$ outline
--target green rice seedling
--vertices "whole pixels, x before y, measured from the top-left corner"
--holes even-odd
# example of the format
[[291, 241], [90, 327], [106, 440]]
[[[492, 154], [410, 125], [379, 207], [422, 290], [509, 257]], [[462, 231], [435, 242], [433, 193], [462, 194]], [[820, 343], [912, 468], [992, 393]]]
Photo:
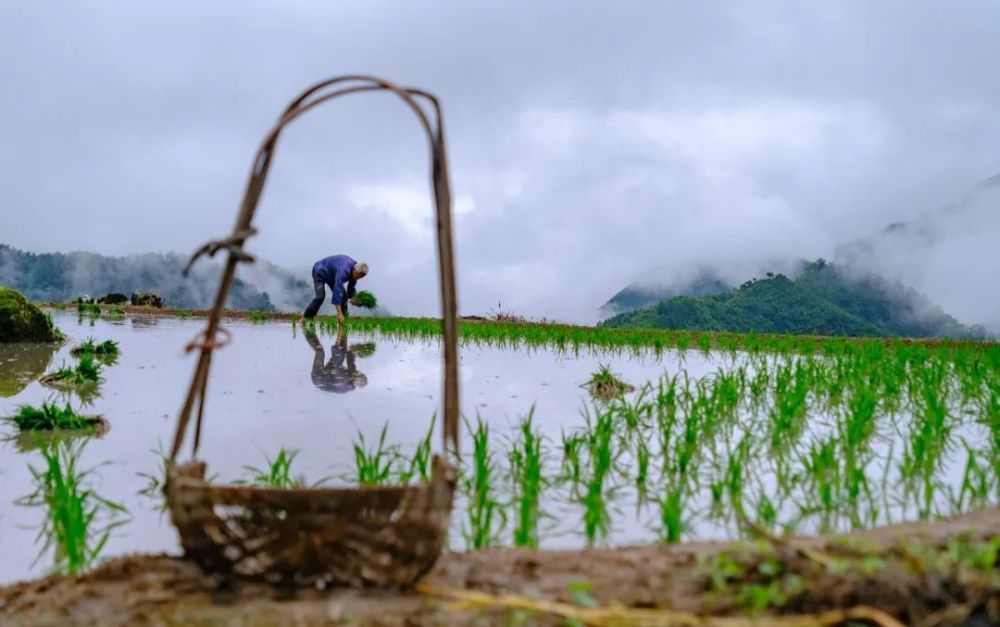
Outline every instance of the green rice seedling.
[[96, 362], [94, 356], [85, 354], [78, 361], [75, 367], [66, 367], [64, 363], [59, 369], [42, 377], [41, 382], [47, 384], [59, 386], [75, 386], [100, 383], [102, 366]]
[[168, 455], [163, 451], [162, 443], [158, 443], [157, 448], [149, 450], [158, 458], [158, 466], [155, 473], [137, 472], [137, 476], [145, 480], [146, 484], [136, 493], [145, 498], [154, 500], [158, 503], [157, 510], [163, 513], [167, 508], [167, 504], [164, 491], [171, 462]]
[[610, 531], [610, 524], [608, 482], [615, 458], [613, 447], [615, 431], [612, 412], [605, 412], [598, 415], [587, 435], [587, 449], [589, 460], [588, 475], [585, 479], [582, 501], [584, 508], [584, 533], [588, 546], [593, 546], [596, 541], [606, 538]]
[[16, 413], [7, 418], [20, 432], [31, 431], [74, 430], [92, 428], [101, 422], [99, 418], [81, 416], [76, 413], [68, 403], [62, 408], [54, 403], [43, 402], [40, 407], [21, 405]]
[[110, 320], [123, 320], [125, 317], [125, 311], [120, 307], [113, 305], [112, 304], [104, 315]]
[[377, 486], [389, 484], [393, 477], [393, 465], [398, 456], [398, 451], [395, 447], [386, 445], [388, 423], [385, 423], [380, 433], [379, 438], [374, 448], [369, 450], [366, 445], [363, 433], [358, 430], [358, 442], [352, 443], [355, 465], [355, 474], [354, 481], [358, 484], [364, 486]]
[[243, 466], [249, 474], [249, 483], [257, 485], [275, 488], [297, 488], [304, 487], [305, 481], [300, 478], [292, 478], [292, 465], [299, 452], [298, 450], [287, 450], [282, 446], [274, 458], [265, 455], [266, 465], [262, 468], [251, 466]]
[[534, 407], [519, 425], [520, 437], [509, 452], [509, 461], [513, 487], [514, 518], [513, 541], [515, 547], [537, 548], [539, 540], [538, 531], [541, 497], [545, 482], [542, 475], [542, 437], [535, 428], [533, 422]]
[[375, 309], [377, 306], [377, 298], [371, 291], [362, 290], [357, 292], [351, 300], [351, 304], [357, 307], [371, 309]]
[[[974, 449], [968, 442], [963, 442], [967, 453], [966, 465], [963, 474], [962, 482], [957, 501], [954, 506], [955, 511], [964, 511], [968, 509], [985, 507], [990, 504], [990, 497], [994, 490], [994, 483], [999, 479], [991, 474], [987, 454]], [[983, 457], [983, 464], [979, 461]]]
[[432, 470], [432, 450], [431, 443], [435, 430], [436, 414], [433, 414], [428, 430], [418, 444], [412, 456], [408, 458], [402, 457], [404, 465], [399, 474], [399, 483], [405, 485], [414, 480], [429, 481]]
[[608, 365], [601, 365], [596, 373], [592, 374], [590, 380], [583, 384], [594, 398], [605, 401], [610, 401], [623, 395], [634, 391], [635, 387], [619, 379], [610, 369]]
[[113, 340], [108, 340], [98, 343], [91, 337], [78, 345], [71, 350], [71, 354], [75, 357], [81, 357], [85, 355], [100, 356], [110, 356], [119, 354], [119, 344]]
[[20, 505], [45, 508], [45, 518], [38, 535], [38, 540], [44, 540], [39, 559], [48, 552], [50, 548], [54, 550], [54, 571], [74, 576], [78, 575], [94, 563], [106, 544], [113, 529], [127, 522], [121, 518], [128, 513], [123, 506], [100, 496], [95, 492], [91, 478], [94, 470], [81, 470], [78, 466], [82, 445], [61, 444], [40, 447], [44, 465], [40, 468], [29, 466], [35, 485], [35, 491], [16, 502]]
[[635, 483], [640, 499], [644, 498], [647, 491], [647, 484], [649, 473], [649, 451], [646, 442], [642, 437], [637, 439], [636, 450], [636, 472]]
[[676, 543], [680, 541], [685, 529], [684, 514], [685, 486], [681, 485], [670, 486], [660, 503], [660, 519], [661, 525], [660, 536], [661, 542], [670, 543]]
[[564, 431], [561, 433], [562, 451], [562, 470], [565, 479], [567, 479], [574, 488], [580, 483], [581, 471], [581, 452], [586, 443], [586, 435], [576, 431], [568, 433]]
[[173, 313], [178, 319], [186, 320], [191, 318], [191, 312], [183, 310], [178, 310]]
[[466, 525], [463, 530], [467, 546], [475, 550], [483, 549], [494, 545], [499, 535], [502, 514], [496, 495], [495, 481], [498, 469], [489, 446], [489, 425], [478, 416], [475, 430], [467, 425], [472, 434], [473, 443], [472, 468], [471, 473], [463, 476], [464, 490], [468, 499], [466, 518]]
[[266, 312], [260, 311], [251, 311], [247, 313], [249, 321], [256, 323], [261, 323], [265, 322], [269, 320], [269, 316]]

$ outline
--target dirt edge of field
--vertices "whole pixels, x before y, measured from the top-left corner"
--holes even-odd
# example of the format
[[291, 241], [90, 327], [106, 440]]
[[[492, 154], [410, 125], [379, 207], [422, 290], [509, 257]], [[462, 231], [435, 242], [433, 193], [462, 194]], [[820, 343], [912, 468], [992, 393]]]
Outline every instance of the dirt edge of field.
[[[1000, 507], [931, 523], [908, 523], [837, 536], [763, 540], [737, 543], [693, 543], [569, 551], [490, 550], [466, 553], [446, 553], [422, 583], [425, 592], [387, 592], [356, 590], [306, 591], [289, 598], [267, 586], [245, 583], [236, 590], [224, 587], [175, 555], [137, 555], [114, 558], [79, 579], [56, 575], [0, 588], [0, 625], [323, 625], [346, 624], [403, 625], [505, 624], [564, 624], [567, 618], [594, 624], [782, 625], [780, 615], [812, 615], [796, 625], [847, 624], [847, 614], [821, 612], [861, 606], [896, 617], [900, 624], [953, 625], [988, 625], [1000, 622], [1000, 589], [995, 549], [985, 570], [968, 568], [948, 555], [964, 555], [962, 547], [995, 545], [1000, 534]], [[709, 584], [720, 564], [728, 564], [730, 582], [720, 589]], [[774, 595], [765, 610], [750, 613], [751, 596]], [[730, 616], [718, 623], [711, 616]], [[878, 560], [870, 569], [860, 565]]]

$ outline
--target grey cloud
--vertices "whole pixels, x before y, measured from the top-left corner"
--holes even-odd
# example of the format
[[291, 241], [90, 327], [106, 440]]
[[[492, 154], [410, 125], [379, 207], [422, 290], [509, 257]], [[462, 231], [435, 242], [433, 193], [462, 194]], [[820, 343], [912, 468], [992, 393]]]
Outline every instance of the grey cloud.
[[[653, 280], [709, 263], [733, 278], [800, 257], [830, 256], [838, 245], [949, 203], [975, 182], [1000, 170], [1000, 80], [994, 76], [1000, 5], [920, 2], [755, 3], [447, 2], [421, 3], [97, 2], [62, 5], [10, 0], [0, 6], [0, 215], [4, 225], [0, 240], [32, 251], [86, 249], [112, 254], [172, 249], [185, 252], [230, 228], [253, 150], [286, 101], [304, 86], [327, 75], [363, 71], [430, 88], [444, 100], [456, 193], [474, 208], [456, 217], [463, 311], [480, 312], [500, 302], [526, 314], [589, 321], [606, 298], [634, 279]], [[250, 244], [259, 255], [304, 273], [316, 257], [344, 251], [373, 264], [369, 285], [396, 314], [429, 314], [437, 310], [433, 247], [407, 207], [374, 206], [426, 194], [426, 148], [410, 113], [386, 97], [341, 102], [296, 123], [284, 137], [260, 213], [261, 236]], [[954, 267], [999, 265], [988, 237], [997, 226], [987, 221], [978, 238], [953, 239], [912, 269], [911, 282], [974, 323], [996, 302], [974, 308], [943, 286]], [[389, 189], [393, 194], [360, 194], [358, 190]]]

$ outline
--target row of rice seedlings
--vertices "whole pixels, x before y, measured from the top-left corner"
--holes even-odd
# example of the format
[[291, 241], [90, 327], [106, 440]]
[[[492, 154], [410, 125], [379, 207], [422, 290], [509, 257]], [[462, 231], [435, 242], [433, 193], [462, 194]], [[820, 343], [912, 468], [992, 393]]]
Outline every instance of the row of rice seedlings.
[[[924, 350], [952, 358], [960, 354], [975, 361], [980, 359], [983, 353], [996, 353], [1000, 348], [996, 343], [932, 339], [921, 340], [873, 338], [813, 337], [786, 335], [768, 335], [729, 333], [715, 333], [627, 328], [589, 327], [542, 323], [499, 323], [477, 320], [460, 322], [459, 329], [463, 339], [504, 347], [544, 346], [567, 350], [577, 350], [581, 347], [651, 351], [655, 354], [668, 349], [687, 350], [694, 346], [703, 351], [710, 350], [733, 354], [740, 352], [755, 354], [816, 354], [835, 355], [878, 346], [885, 353], [908, 361], [912, 353]], [[365, 317], [350, 320], [350, 326], [356, 330], [378, 332], [386, 336], [404, 339], [437, 338], [441, 332], [440, 321], [431, 319], [385, 318]], [[327, 326], [335, 324], [328, 319], [319, 324]]]
[[44, 464], [41, 468], [30, 466], [36, 491], [16, 501], [19, 505], [43, 508], [45, 515], [36, 542], [41, 542], [39, 560], [52, 548], [54, 571], [70, 575], [80, 574], [95, 562], [108, 541], [113, 530], [126, 522], [127, 510], [120, 504], [102, 497], [95, 492], [93, 470], [83, 470], [78, 466], [83, 444], [58, 444], [41, 446], [41, 453]]
[[[965, 347], [942, 348], [887, 344], [815, 345], [813, 354], [748, 354], [703, 379], [691, 380], [684, 371], [645, 385], [632, 399], [621, 398], [597, 407], [583, 429], [562, 432], [559, 446], [547, 450], [530, 413], [523, 419], [505, 454], [498, 457], [491, 447], [489, 426], [480, 419], [470, 426], [473, 452], [462, 460], [460, 485], [466, 501], [461, 528], [469, 549], [497, 545], [509, 521], [512, 545], [539, 546], [541, 503], [560, 499], [580, 509], [583, 536], [591, 546], [608, 539], [616, 500], [649, 494], [657, 505], [656, 528], [661, 540], [674, 543], [694, 533], [702, 516], [733, 523], [738, 511], [754, 517], [763, 525], [793, 530], [806, 523], [823, 530], [878, 525], [914, 506], [926, 513], [942, 508], [941, 496], [947, 496], [954, 511], [977, 505], [997, 486], [997, 454], [968, 449], [962, 486], [945, 486], [938, 476], [956, 425], [958, 404], [978, 416], [977, 422], [992, 436], [989, 452], [1000, 449], [1000, 403], [988, 353]], [[385, 427], [376, 444], [355, 446], [355, 481], [369, 486], [428, 478], [433, 425], [411, 455], [388, 443]], [[893, 465], [893, 448], [886, 453], [879, 429], [894, 425], [894, 413], [913, 412], [900, 463]], [[545, 460], [556, 450], [559, 463]], [[960, 354], [961, 366], [947, 360]], [[921, 489], [907, 492], [907, 482]]]
[[270, 318], [267, 312], [260, 311], [251, 311], [247, 313], [249, 321], [256, 323], [260, 323], [267, 322]]

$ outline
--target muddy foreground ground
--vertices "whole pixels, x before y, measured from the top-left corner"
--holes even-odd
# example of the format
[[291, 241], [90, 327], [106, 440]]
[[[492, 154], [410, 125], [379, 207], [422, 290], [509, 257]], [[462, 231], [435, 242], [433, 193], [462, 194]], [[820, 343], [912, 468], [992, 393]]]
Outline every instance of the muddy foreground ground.
[[1000, 625], [1000, 591], [996, 550], [1000, 533], [1000, 509], [991, 509], [935, 523], [899, 525], [830, 538], [765, 539], [751, 543], [697, 543], [572, 551], [532, 551], [505, 549], [445, 554], [422, 584], [422, 591], [401, 593], [347, 590], [301, 592], [289, 599], [266, 586], [244, 585], [236, 592], [219, 592], [214, 581], [178, 557], [138, 555], [111, 560], [87, 575], [76, 579], [57, 575], [0, 588], [0, 625], [302, 625], [375, 624], [379, 625], [534, 624], [797, 625], [845, 624], [924, 625]]

